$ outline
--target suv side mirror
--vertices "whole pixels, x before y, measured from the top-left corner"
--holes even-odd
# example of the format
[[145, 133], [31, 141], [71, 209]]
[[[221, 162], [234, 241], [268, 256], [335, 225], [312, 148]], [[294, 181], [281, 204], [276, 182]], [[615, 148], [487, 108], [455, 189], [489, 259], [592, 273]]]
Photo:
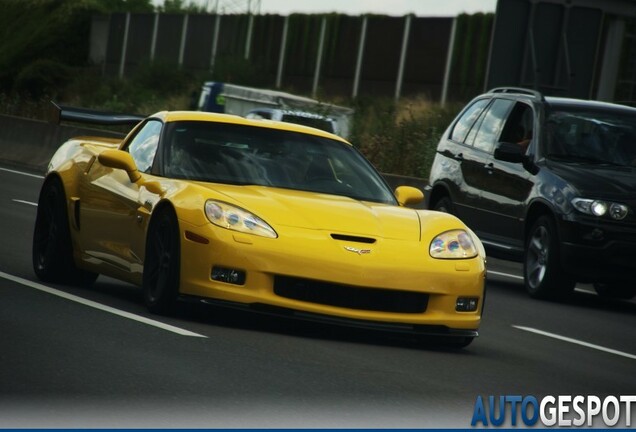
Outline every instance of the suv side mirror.
[[523, 163], [525, 160], [525, 148], [519, 144], [507, 142], [501, 142], [496, 145], [494, 152], [494, 159], [514, 163]]

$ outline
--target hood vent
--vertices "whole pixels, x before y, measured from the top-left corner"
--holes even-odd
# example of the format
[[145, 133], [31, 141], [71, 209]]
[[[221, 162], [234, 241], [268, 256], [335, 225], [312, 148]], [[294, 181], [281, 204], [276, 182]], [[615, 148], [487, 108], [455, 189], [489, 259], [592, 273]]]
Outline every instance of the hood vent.
[[336, 240], [340, 240], [359, 243], [372, 244], [376, 242], [376, 239], [367, 237], [363, 237], [347, 235], [335, 234], [331, 234], [331, 237]]

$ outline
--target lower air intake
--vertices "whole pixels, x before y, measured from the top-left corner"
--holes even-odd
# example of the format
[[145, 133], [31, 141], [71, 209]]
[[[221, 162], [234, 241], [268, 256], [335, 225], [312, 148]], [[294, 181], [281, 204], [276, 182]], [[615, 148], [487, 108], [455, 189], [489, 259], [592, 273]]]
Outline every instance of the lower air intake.
[[421, 313], [426, 311], [428, 300], [428, 294], [414, 292], [383, 289], [354, 287], [307, 279], [281, 276], [275, 276], [274, 293], [280, 297], [312, 303], [359, 310], [399, 313]]

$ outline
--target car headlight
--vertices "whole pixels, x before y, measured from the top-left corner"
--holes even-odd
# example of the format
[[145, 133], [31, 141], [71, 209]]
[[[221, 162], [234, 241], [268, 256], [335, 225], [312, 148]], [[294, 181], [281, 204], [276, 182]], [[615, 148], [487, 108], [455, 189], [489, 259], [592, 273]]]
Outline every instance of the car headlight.
[[630, 210], [628, 206], [624, 204], [605, 201], [581, 198], [574, 198], [571, 202], [575, 209], [585, 214], [601, 217], [608, 215], [615, 220], [623, 220], [628, 214]]
[[463, 230], [451, 230], [443, 233], [435, 237], [431, 243], [429, 250], [431, 257], [439, 259], [465, 259], [477, 256], [478, 250], [472, 238], [469, 233]]
[[277, 238], [277, 232], [264, 221], [255, 215], [243, 209], [220, 201], [208, 200], [205, 204], [205, 212], [208, 219], [214, 224], [220, 227], [232, 230], [261, 236], [271, 238]]

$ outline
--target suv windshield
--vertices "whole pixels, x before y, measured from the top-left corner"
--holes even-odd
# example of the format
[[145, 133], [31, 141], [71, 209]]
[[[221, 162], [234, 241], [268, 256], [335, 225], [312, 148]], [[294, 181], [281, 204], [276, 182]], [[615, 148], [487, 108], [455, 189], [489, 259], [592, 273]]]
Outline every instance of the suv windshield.
[[554, 107], [548, 112], [547, 121], [547, 156], [571, 162], [579, 162], [595, 164], [608, 164], [622, 166], [636, 166], [636, 118], [618, 110], [606, 110], [589, 108]]
[[303, 115], [297, 114], [283, 114], [282, 121], [306, 126], [312, 127], [326, 131], [331, 133], [335, 133], [332, 122], [328, 119], [316, 116]]
[[364, 157], [351, 146], [335, 140], [303, 133], [261, 127], [198, 121], [171, 122], [167, 127], [167, 132], [163, 139], [163, 174], [168, 177], [217, 183], [268, 186], [346, 196], [359, 200], [395, 204], [395, 198], [381, 177]]

